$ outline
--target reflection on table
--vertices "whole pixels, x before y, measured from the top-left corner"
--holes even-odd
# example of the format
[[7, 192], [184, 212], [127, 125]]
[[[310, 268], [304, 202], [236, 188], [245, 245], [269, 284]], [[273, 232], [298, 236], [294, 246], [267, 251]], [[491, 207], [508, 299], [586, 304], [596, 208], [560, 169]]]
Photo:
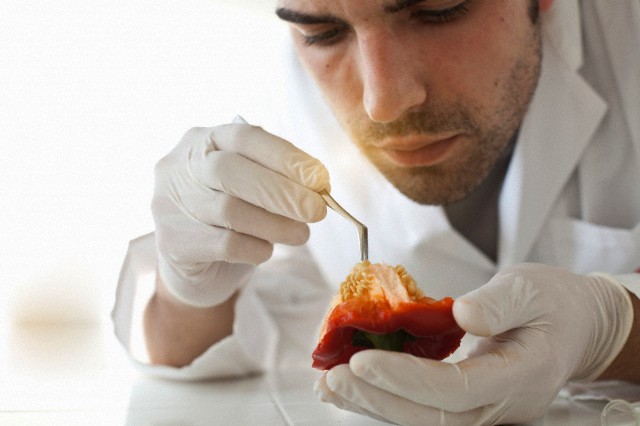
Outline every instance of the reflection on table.
[[[224, 425], [228, 424], [251, 425], [258, 423], [262, 425], [378, 425], [385, 424], [369, 418], [340, 410], [330, 405], [318, 401], [312, 389], [318, 373], [310, 369], [303, 371], [282, 371], [236, 381], [192, 383], [177, 383], [142, 378], [134, 384], [128, 411], [127, 426], [150, 425]], [[559, 397], [553, 404], [546, 416], [529, 425], [562, 425], [599, 426], [603, 402], [579, 402]]]
[[[0, 373], [3, 386], [0, 387], [0, 425], [125, 425], [129, 426], [202, 425], [377, 425], [381, 423], [359, 415], [343, 411], [319, 401], [313, 393], [313, 383], [321, 373], [312, 369], [274, 372], [238, 380], [190, 383], [165, 381], [139, 376], [131, 367], [111, 337], [110, 330], [99, 327], [35, 327], [9, 330], [4, 336], [5, 344], [0, 351]], [[600, 415], [605, 402], [581, 402], [566, 398], [558, 397], [545, 417], [530, 425], [600, 426]]]

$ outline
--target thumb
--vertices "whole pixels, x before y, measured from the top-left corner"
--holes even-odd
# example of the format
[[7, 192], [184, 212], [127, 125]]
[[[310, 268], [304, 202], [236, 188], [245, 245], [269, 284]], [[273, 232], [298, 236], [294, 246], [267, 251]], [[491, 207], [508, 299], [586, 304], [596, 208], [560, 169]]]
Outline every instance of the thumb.
[[519, 273], [504, 273], [497, 275], [487, 284], [455, 300], [453, 307], [453, 314], [458, 325], [470, 334], [486, 337], [496, 335], [521, 326], [540, 316], [544, 311], [539, 300], [540, 289], [536, 287], [531, 279]]

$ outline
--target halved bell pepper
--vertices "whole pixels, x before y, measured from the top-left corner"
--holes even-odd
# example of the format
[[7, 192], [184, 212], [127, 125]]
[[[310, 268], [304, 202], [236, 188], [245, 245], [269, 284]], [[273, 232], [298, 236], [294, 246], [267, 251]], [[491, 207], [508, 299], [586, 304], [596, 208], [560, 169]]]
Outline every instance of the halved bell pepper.
[[402, 266], [391, 267], [385, 264], [372, 264], [367, 260], [356, 265], [341, 286], [339, 291], [334, 298], [322, 328], [320, 340], [312, 355], [314, 368], [326, 370], [343, 363], [347, 363], [353, 354], [363, 350], [372, 348], [403, 352], [420, 357], [441, 360], [453, 353], [459, 346], [464, 332], [455, 322], [452, 312], [453, 299], [449, 297], [437, 300], [425, 296], [417, 286], [415, 281]]

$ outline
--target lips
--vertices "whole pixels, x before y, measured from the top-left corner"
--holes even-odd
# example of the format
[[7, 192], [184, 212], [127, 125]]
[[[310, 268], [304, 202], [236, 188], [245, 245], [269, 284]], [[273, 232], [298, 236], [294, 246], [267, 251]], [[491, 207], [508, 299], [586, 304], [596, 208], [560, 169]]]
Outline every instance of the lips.
[[382, 145], [377, 147], [381, 153], [395, 164], [402, 167], [416, 167], [433, 166], [446, 160], [459, 140], [461, 135], [454, 135], [437, 138], [414, 137], [391, 140]]

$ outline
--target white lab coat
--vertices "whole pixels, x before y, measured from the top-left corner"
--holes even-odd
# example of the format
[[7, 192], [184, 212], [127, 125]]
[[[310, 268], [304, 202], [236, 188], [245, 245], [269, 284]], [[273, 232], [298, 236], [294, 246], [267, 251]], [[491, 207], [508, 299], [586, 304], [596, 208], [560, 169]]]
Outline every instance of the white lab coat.
[[[499, 250], [496, 264], [451, 228], [441, 207], [417, 205], [400, 194], [353, 147], [291, 54], [287, 58], [286, 84], [292, 88], [283, 123], [261, 123], [266, 129], [283, 136], [324, 162], [330, 171], [333, 197], [369, 228], [370, 259], [405, 266], [429, 296], [459, 296], [487, 282], [499, 269], [523, 261], [560, 265], [579, 273], [599, 271], [617, 275], [626, 287], [640, 296], [640, 275], [631, 273], [640, 267], [640, 1], [630, 0], [615, 2], [564, 0], [555, 3], [551, 12], [543, 16], [544, 55], [540, 83], [520, 131], [499, 201]], [[273, 259], [262, 265], [237, 302], [234, 335], [213, 346], [190, 366], [180, 369], [139, 365], [144, 370], [160, 376], [184, 379], [238, 375], [276, 367], [310, 366], [310, 354], [317, 337], [317, 329], [333, 291], [360, 258], [356, 230], [332, 211], [323, 222], [312, 225], [311, 241], [303, 248], [278, 247]], [[123, 267], [114, 314], [115, 332], [127, 348], [136, 325], [131, 314], [137, 283], [145, 273], [155, 270], [152, 235], [133, 241]]]

